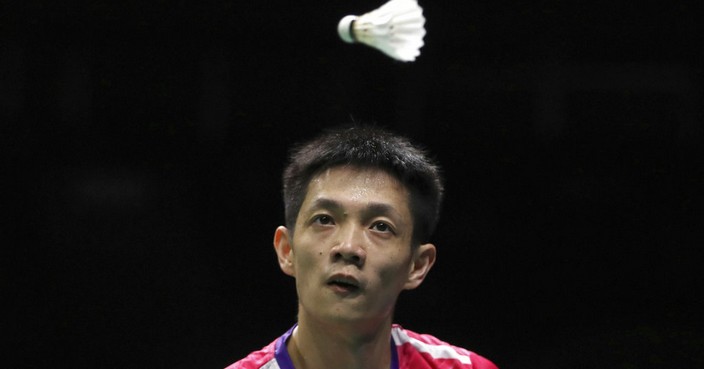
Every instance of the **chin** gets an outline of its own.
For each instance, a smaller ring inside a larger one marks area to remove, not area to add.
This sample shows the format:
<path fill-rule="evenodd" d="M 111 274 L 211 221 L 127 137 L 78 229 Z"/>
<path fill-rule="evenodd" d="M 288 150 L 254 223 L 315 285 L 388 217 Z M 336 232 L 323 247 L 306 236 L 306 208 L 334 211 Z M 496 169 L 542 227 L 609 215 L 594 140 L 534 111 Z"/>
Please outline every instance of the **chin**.
<path fill-rule="evenodd" d="M 360 309 L 335 309 L 322 319 L 326 320 L 330 323 L 341 326 L 339 328 L 351 329 L 359 331 L 374 330 L 378 329 L 379 325 L 386 323 L 391 324 L 391 315 L 382 313 L 376 314 L 370 314 L 368 310 Z M 363 311 L 366 313 L 361 313 Z"/>

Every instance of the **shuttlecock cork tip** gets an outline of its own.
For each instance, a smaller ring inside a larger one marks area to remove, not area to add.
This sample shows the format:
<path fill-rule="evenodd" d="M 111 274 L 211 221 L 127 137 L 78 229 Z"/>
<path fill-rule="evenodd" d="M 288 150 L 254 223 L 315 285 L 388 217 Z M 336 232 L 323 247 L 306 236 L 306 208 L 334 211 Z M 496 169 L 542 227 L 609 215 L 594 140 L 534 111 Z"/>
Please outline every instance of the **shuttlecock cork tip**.
<path fill-rule="evenodd" d="M 338 33 L 341 39 L 348 43 L 354 43 L 355 41 L 352 28 L 352 24 L 358 17 L 353 15 L 349 15 L 342 18 L 338 24 Z"/>

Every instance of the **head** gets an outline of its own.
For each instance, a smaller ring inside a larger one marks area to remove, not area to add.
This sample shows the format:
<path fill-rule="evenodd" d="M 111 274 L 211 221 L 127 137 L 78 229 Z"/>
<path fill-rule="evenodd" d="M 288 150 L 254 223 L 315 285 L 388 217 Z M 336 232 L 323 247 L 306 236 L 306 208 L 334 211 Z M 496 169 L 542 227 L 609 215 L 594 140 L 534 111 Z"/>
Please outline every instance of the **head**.
<path fill-rule="evenodd" d="M 284 190 L 287 226 L 278 227 L 273 238 L 281 271 L 295 278 L 299 301 L 299 324 L 306 324 L 312 320 L 344 325 L 364 334 L 390 324 L 397 297 L 402 291 L 416 288 L 420 285 L 434 263 L 436 251 L 433 244 L 425 243 L 436 224 L 442 189 L 437 166 L 418 148 L 405 139 L 375 127 L 351 127 L 330 131 L 294 150 L 284 174 Z"/>
<path fill-rule="evenodd" d="M 360 169 L 379 169 L 397 179 L 409 192 L 409 205 L 413 218 L 413 233 L 412 244 L 417 245 L 428 241 L 437 224 L 443 192 L 443 186 L 438 165 L 419 147 L 414 145 L 407 139 L 378 127 L 370 126 L 351 126 L 329 130 L 311 141 L 294 148 L 283 176 L 283 188 L 286 225 L 290 232 L 294 232 L 297 218 L 311 179 L 328 169 L 339 166 L 351 166 Z"/>

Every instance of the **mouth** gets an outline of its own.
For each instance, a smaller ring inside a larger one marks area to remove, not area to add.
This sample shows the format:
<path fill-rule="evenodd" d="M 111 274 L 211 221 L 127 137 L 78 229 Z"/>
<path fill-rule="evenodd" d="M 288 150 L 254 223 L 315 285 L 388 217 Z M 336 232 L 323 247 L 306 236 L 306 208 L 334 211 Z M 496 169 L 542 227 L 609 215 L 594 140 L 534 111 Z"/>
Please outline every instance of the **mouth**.
<path fill-rule="evenodd" d="M 327 285 L 332 288 L 335 292 L 344 294 L 358 292 L 361 288 L 360 283 L 354 277 L 342 275 L 336 275 L 327 280 Z"/>

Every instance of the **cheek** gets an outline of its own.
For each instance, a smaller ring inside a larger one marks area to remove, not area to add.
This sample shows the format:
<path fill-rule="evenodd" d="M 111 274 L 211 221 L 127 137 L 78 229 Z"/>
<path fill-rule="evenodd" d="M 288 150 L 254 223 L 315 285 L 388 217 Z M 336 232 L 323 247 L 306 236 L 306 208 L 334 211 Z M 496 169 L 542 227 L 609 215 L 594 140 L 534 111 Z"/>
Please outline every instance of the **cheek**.
<path fill-rule="evenodd" d="M 389 255 L 384 261 L 383 265 L 380 265 L 378 269 L 380 281 L 384 286 L 389 287 L 393 286 L 397 287 L 405 284 L 407 277 L 408 266 L 410 261 L 408 255 L 400 254 L 395 254 L 393 255 Z"/>
<path fill-rule="evenodd" d="M 295 265 L 297 272 L 297 276 L 304 277 L 315 273 L 312 273 L 320 268 L 324 260 L 324 252 L 320 250 L 299 249 L 296 254 Z"/>

